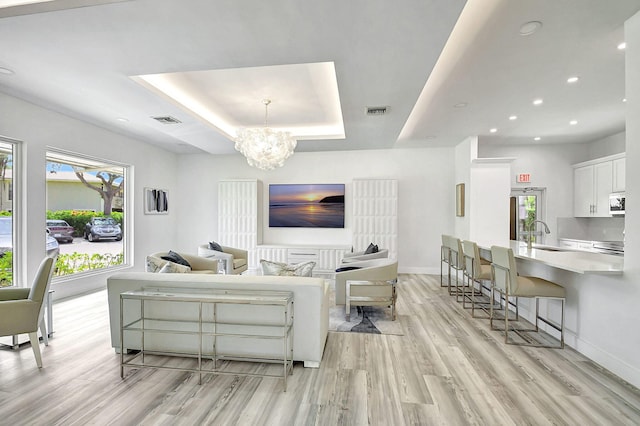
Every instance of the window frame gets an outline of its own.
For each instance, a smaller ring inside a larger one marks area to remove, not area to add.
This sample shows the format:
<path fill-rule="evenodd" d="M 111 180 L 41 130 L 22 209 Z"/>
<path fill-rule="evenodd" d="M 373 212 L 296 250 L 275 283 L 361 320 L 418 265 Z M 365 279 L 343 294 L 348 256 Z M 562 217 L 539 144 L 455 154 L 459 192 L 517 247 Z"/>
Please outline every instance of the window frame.
<path fill-rule="evenodd" d="M 132 209 L 133 203 L 130 198 L 132 193 L 131 187 L 133 184 L 133 165 L 101 157 L 66 150 L 50 146 L 47 146 L 45 150 L 45 164 L 51 161 L 64 163 L 64 161 L 57 161 L 68 157 L 77 159 L 79 163 L 82 159 L 88 162 L 112 165 L 123 169 L 123 177 L 125 185 L 122 197 L 123 199 L 123 210 L 124 214 L 123 221 L 123 264 L 61 276 L 56 276 L 52 277 L 52 284 L 59 284 L 106 273 L 111 273 L 118 270 L 129 268 L 133 265 L 133 213 Z M 52 159 L 51 154 L 59 156 Z"/>

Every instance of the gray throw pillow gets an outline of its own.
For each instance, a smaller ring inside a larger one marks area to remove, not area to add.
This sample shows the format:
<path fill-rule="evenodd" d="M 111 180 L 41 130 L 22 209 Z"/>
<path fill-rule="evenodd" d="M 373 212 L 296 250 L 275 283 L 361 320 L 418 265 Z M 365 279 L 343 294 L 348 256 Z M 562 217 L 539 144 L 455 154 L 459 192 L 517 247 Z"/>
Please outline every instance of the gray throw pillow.
<path fill-rule="evenodd" d="M 162 259 L 182 265 L 190 268 L 191 266 L 187 260 L 177 253 L 170 250 L 167 255 L 161 256 Z"/>
<path fill-rule="evenodd" d="M 223 250 L 221 246 L 217 243 L 213 241 L 211 242 L 209 242 L 208 245 L 209 249 L 221 252 L 223 252 Z"/>
<path fill-rule="evenodd" d="M 374 243 L 370 243 L 370 244 L 366 250 L 365 250 L 364 254 L 369 254 L 376 253 L 379 251 L 378 246 L 373 244 Z"/>

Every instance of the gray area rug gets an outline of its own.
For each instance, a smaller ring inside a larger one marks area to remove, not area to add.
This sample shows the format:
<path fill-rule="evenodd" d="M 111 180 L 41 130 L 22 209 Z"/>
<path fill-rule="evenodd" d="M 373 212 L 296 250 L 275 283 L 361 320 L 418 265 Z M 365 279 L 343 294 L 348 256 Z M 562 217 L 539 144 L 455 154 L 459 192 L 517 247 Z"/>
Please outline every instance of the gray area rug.
<path fill-rule="evenodd" d="M 345 318 L 345 305 L 335 305 L 335 286 L 332 281 L 331 289 L 329 320 L 329 331 L 346 332 L 352 332 L 378 334 L 404 335 L 399 319 L 392 321 L 391 308 L 380 306 L 363 306 L 351 307 L 350 318 L 348 323 Z"/>

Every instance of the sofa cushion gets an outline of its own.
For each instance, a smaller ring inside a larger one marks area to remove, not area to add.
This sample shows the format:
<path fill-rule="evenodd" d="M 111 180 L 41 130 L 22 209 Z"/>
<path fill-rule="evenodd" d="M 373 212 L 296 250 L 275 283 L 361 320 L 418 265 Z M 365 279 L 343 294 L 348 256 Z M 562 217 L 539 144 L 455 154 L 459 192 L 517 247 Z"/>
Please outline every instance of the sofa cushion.
<path fill-rule="evenodd" d="M 310 277 L 312 276 L 312 272 L 317 262 L 310 261 L 291 265 L 284 263 L 265 260 L 260 261 L 264 275 L 293 276 Z"/>
<path fill-rule="evenodd" d="M 164 265 L 168 263 L 168 261 L 167 261 L 155 256 L 147 256 L 145 260 L 146 269 L 145 267 L 146 272 L 149 272 L 156 273 L 160 271 Z"/>
<path fill-rule="evenodd" d="M 208 243 L 208 247 L 209 249 L 221 252 L 223 252 L 223 250 L 221 246 L 217 243 L 214 241 Z"/>
<path fill-rule="evenodd" d="M 170 250 L 167 255 L 161 256 L 162 259 L 182 265 L 190 268 L 191 266 L 187 260 L 177 253 Z"/>
<path fill-rule="evenodd" d="M 191 272 L 191 267 L 168 261 L 158 272 L 159 273 L 187 273 Z"/>

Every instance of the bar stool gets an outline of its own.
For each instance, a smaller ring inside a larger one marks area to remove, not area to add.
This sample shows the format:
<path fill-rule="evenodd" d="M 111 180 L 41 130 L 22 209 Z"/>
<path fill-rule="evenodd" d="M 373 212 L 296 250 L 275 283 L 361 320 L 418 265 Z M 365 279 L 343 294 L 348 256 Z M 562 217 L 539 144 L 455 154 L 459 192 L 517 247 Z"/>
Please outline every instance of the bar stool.
<path fill-rule="evenodd" d="M 498 246 L 491 246 L 493 283 L 491 297 L 493 301 L 493 290 L 497 291 L 504 295 L 507 303 L 504 314 L 504 321 L 505 343 L 548 348 L 564 348 L 564 316 L 565 290 L 562 286 L 538 277 L 519 276 L 517 273 L 516 264 L 512 249 Z M 518 297 L 536 298 L 535 324 L 535 329 L 514 329 L 509 324 L 509 297 L 515 297 L 516 320 L 519 320 L 518 309 Z M 522 343 L 509 341 L 509 331 L 513 331 L 518 334 L 525 332 L 539 332 L 538 320 L 542 321 L 551 327 L 560 332 L 560 346 L 554 346 L 531 343 Z M 561 314 L 561 321 L 559 325 L 539 315 L 539 298 L 561 300 L 562 307 Z M 493 303 L 490 312 L 490 324 L 492 330 L 502 330 L 493 326 L 494 314 Z"/>
<path fill-rule="evenodd" d="M 464 294 L 465 288 L 464 280 L 460 280 L 459 276 L 464 270 L 464 263 L 461 240 L 455 237 L 446 235 L 444 240 L 448 253 L 449 274 L 448 283 L 448 288 L 449 294 L 456 297 L 456 301 L 461 302 L 460 297 Z M 452 268 L 455 272 L 455 290 L 452 286 L 451 277 L 451 272 Z"/>
<path fill-rule="evenodd" d="M 491 296 L 492 269 L 490 263 L 480 257 L 479 249 L 476 243 L 472 241 L 464 240 L 462 245 L 464 260 L 464 266 L 463 277 L 465 277 L 468 285 L 463 288 L 463 292 L 466 288 L 470 288 L 471 293 L 469 297 L 465 291 L 463 294 L 463 308 L 466 308 L 466 301 L 469 300 L 471 305 L 471 311 L 472 317 L 475 317 L 475 307 L 477 306 L 482 309 L 488 314 L 484 319 L 489 319 L 488 311 L 489 305 L 493 305 L 495 302 Z M 485 290 L 490 294 L 489 301 L 485 300 Z M 483 282 L 489 282 L 489 286 L 485 286 Z M 476 284 L 480 285 L 476 292 Z"/>
<path fill-rule="evenodd" d="M 446 242 L 447 238 L 451 238 L 448 235 L 442 234 L 441 239 L 442 240 L 441 247 L 440 275 L 440 287 L 448 287 L 447 283 L 443 283 L 443 278 L 444 276 L 443 271 L 443 267 L 446 263 L 448 269 L 449 266 L 449 261 L 450 255 L 448 245 Z"/>

